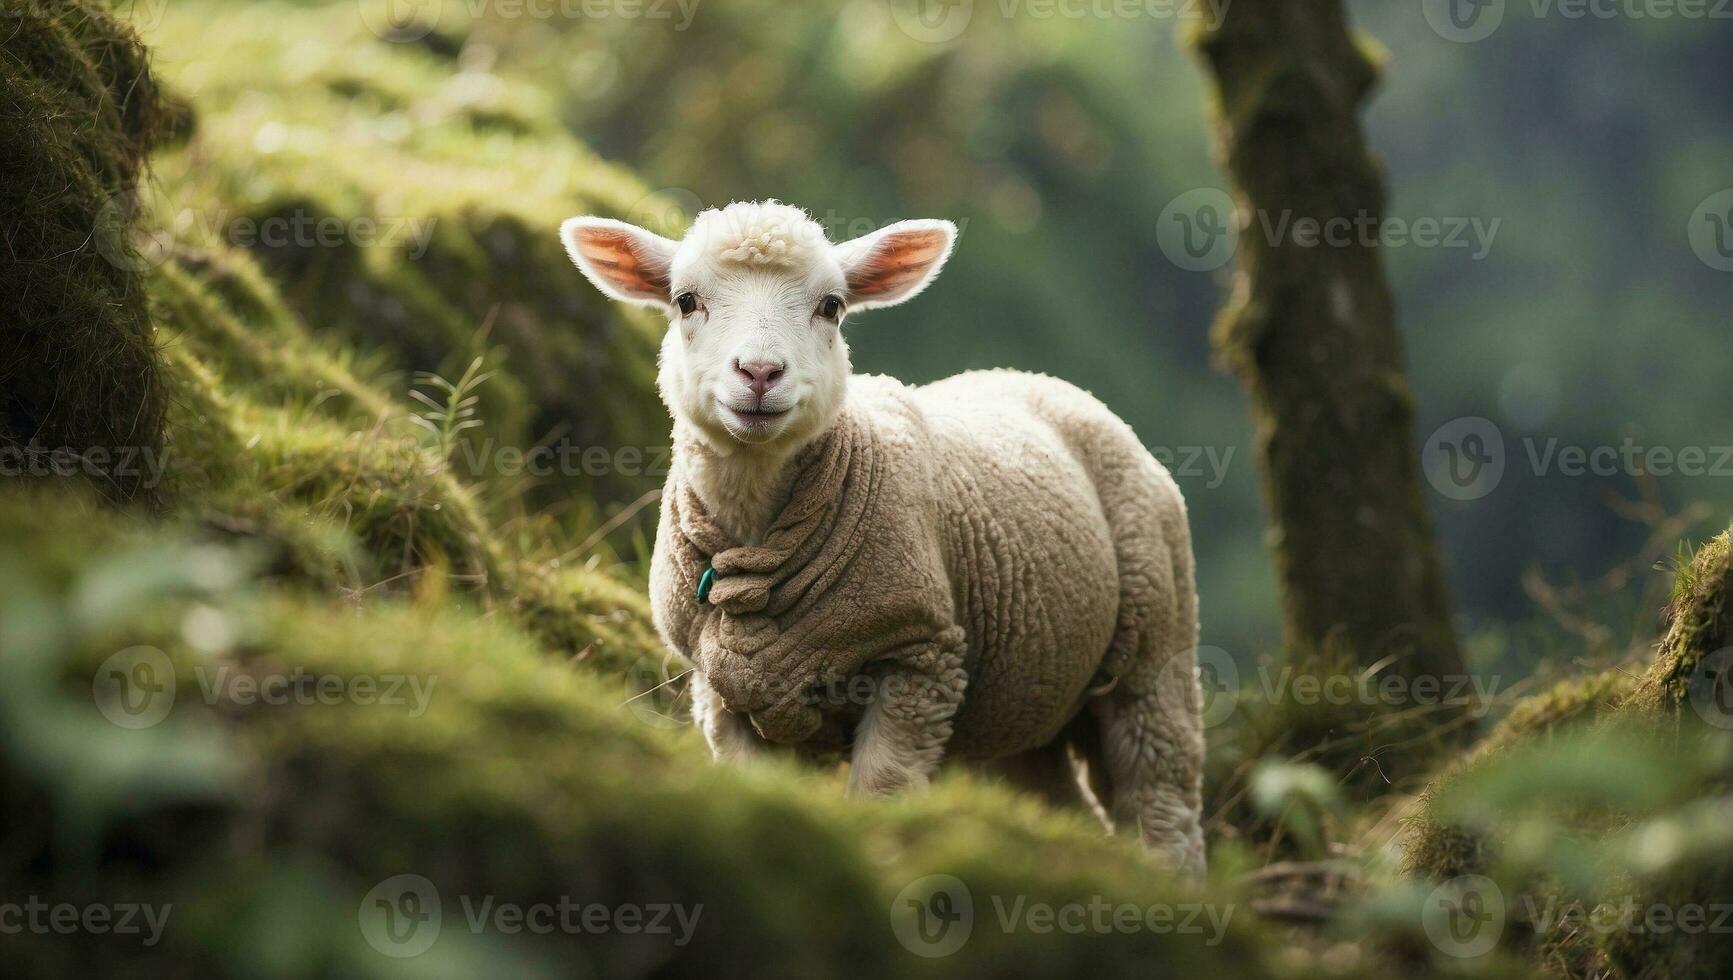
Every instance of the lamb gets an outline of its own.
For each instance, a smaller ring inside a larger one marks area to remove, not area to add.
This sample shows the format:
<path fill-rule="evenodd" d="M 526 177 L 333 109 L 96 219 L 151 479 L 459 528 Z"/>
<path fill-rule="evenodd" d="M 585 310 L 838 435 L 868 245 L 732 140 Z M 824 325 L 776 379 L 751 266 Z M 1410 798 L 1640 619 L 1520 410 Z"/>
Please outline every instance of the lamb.
<path fill-rule="evenodd" d="M 767 200 L 704 211 L 679 243 L 617 220 L 582 216 L 563 223 L 562 238 L 578 268 L 608 297 L 665 311 L 671 322 L 661 348 L 658 386 L 673 418 L 674 454 L 663 497 L 649 583 L 656 626 L 669 647 L 693 666 L 693 715 L 718 761 L 742 761 L 777 744 L 850 751 L 849 790 L 873 795 L 923 787 L 944 758 L 973 761 L 1053 800 L 1087 801 L 1112 828 L 1136 829 L 1147 845 L 1185 873 L 1201 873 L 1202 698 L 1196 669 L 1197 603 L 1186 505 L 1174 481 L 1126 425 L 1090 394 L 1052 377 L 1007 371 L 971 372 L 918 388 L 884 377 L 854 375 L 840 324 L 853 313 L 903 302 L 922 291 L 948 260 L 957 232 L 948 221 L 909 219 L 837 245 L 800 209 Z"/>

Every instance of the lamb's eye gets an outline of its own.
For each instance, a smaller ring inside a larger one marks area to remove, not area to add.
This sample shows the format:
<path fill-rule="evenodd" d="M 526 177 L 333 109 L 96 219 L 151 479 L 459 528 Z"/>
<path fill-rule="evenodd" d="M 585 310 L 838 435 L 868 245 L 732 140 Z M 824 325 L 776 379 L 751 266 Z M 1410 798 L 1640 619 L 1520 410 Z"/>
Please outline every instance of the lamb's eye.
<path fill-rule="evenodd" d="M 690 315 L 695 311 L 698 305 L 698 300 L 694 293 L 688 291 L 680 294 L 676 297 L 676 303 L 682 315 Z"/>
<path fill-rule="evenodd" d="M 824 319 L 834 321 L 841 315 L 844 307 L 841 299 L 835 295 L 831 295 L 822 300 L 817 311 L 817 315 Z"/>

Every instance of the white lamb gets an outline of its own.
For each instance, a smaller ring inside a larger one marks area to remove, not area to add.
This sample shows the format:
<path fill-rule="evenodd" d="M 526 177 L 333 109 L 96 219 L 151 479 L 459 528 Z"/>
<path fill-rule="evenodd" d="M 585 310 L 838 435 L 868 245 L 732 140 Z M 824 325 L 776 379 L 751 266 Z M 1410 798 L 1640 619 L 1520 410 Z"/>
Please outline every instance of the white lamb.
<path fill-rule="evenodd" d="M 921 292 L 949 256 L 956 229 L 945 221 L 904 221 L 851 241 L 833 245 L 803 211 L 770 200 L 703 212 L 680 243 L 618 221 L 589 217 L 567 220 L 561 234 L 577 266 L 608 296 L 665 310 L 671 322 L 661 349 L 659 388 L 674 418 L 674 461 L 665 491 L 650 580 L 656 624 L 669 646 L 693 665 L 694 715 L 718 760 L 740 760 L 770 743 L 851 748 L 850 790 L 872 794 L 923 786 L 945 755 L 979 761 L 1039 793 L 1090 800 L 1112 827 L 1137 828 L 1145 842 L 1186 872 L 1199 873 L 1205 861 L 1200 819 L 1202 740 L 1193 559 L 1184 502 L 1173 480 L 1124 423 L 1091 395 L 1054 378 L 1006 371 L 973 372 L 917 389 L 888 378 L 853 375 L 840 323 L 852 312 L 896 304 Z"/>

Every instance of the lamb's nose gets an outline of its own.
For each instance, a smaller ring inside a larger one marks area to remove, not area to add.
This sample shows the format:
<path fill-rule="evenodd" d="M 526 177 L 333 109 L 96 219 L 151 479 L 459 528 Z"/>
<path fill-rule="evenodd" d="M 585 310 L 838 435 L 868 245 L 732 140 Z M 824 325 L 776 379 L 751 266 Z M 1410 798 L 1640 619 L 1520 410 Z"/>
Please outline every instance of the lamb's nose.
<path fill-rule="evenodd" d="M 733 365 L 742 381 L 746 383 L 755 396 L 761 397 L 779 382 L 784 373 L 784 365 L 765 361 L 743 363 L 736 359 Z"/>

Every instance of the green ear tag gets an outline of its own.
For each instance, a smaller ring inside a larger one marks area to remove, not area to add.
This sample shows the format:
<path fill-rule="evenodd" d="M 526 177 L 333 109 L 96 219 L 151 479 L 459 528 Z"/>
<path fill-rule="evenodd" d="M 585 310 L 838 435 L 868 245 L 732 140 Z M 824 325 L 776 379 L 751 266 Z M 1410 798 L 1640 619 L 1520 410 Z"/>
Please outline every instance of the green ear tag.
<path fill-rule="evenodd" d="M 707 567 L 702 575 L 697 588 L 697 601 L 701 604 L 706 604 L 715 581 L 716 575 L 714 567 Z"/>

